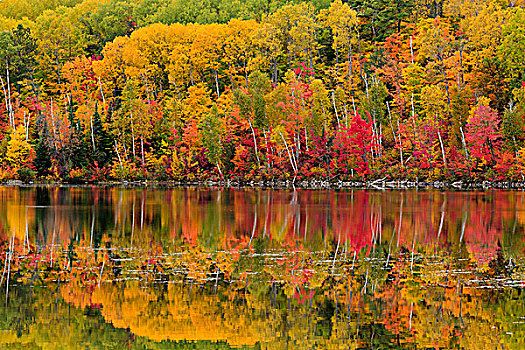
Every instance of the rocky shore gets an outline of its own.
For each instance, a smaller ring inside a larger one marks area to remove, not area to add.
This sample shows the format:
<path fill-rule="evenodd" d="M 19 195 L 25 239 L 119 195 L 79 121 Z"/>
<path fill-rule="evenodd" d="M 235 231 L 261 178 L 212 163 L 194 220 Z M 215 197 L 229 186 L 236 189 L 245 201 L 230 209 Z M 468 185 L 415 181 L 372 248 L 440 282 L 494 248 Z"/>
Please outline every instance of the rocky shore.
<path fill-rule="evenodd" d="M 156 188 L 197 187 L 250 188 L 273 189 L 307 189 L 316 190 L 341 189 L 397 190 L 429 190 L 433 189 L 442 190 L 487 190 L 491 189 L 512 190 L 520 190 L 525 189 L 525 182 L 511 181 L 462 181 L 448 182 L 442 181 L 396 180 L 391 180 L 385 178 L 381 179 L 366 181 L 326 180 L 303 180 L 299 181 L 285 180 L 257 181 L 242 181 L 234 180 L 212 181 L 115 181 L 90 183 L 86 181 L 78 183 L 58 182 L 53 183 L 36 181 L 27 183 L 17 180 L 10 180 L 1 184 L 4 186 L 20 186 L 25 187 L 48 186 L 73 187 L 98 186 L 121 187 L 146 187 Z"/>

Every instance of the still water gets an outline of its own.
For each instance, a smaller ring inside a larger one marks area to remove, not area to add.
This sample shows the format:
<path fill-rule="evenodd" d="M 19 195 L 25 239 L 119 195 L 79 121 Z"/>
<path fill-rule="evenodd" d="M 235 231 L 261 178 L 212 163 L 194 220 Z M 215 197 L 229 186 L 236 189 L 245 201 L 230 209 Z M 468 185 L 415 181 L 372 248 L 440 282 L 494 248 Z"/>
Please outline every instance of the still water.
<path fill-rule="evenodd" d="M 470 192 L 418 191 L 351 191 L 89 188 L 40 187 L 30 188 L 5 187 L 0 189 L 0 348 L 88 349 L 223 349 L 238 348 L 271 349 L 401 349 L 406 348 L 525 349 L 525 274 L 525 193 L 504 191 Z"/>

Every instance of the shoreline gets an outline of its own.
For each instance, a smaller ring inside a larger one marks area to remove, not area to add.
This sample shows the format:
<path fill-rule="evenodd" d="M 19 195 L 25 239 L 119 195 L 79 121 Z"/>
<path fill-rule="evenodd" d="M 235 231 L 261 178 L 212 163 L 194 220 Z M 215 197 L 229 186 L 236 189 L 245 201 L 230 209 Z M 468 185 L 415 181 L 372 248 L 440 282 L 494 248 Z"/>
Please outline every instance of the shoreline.
<path fill-rule="evenodd" d="M 261 181 L 239 181 L 235 180 L 215 181 L 128 181 L 78 182 L 43 182 L 33 181 L 26 183 L 19 180 L 10 180 L 0 183 L 0 186 L 7 187 L 17 186 L 22 187 L 80 187 L 112 187 L 135 188 L 216 188 L 249 189 L 273 189 L 336 190 L 352 189 L 373 190 L 488 190 L 494 189 L 503 190 L 525 190 L 525 181 L 478 181 L 467 182 L 463 181 L 447 182 L 441 181 L 395 180 L 380 179 L 367 181 L 321 180 L 307 180 L 297 181 L 283 180 Z"/>

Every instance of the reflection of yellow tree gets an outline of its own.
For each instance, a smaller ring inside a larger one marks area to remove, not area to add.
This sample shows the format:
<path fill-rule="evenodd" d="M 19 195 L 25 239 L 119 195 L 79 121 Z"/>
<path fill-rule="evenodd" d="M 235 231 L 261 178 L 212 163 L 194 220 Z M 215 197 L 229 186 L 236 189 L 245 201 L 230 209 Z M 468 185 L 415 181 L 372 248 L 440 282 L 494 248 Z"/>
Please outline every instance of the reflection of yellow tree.
<path fill-rule="evenodd" d="M 253 318 L 249 311 L 243 313 L 243 307 L 221 302 L 219 295 L 210 295 L 198 293 L 198 296 L 189 296 L 187 288 L 183 288 L 179 285 L 170 285 L 163 299 L 159 300 L 158 295 L 153 289 L 143 289 L 139 283 L 128 283 L 125 287 L 107 284 L 96 290 L 93 294 L 93 301 L 102 305 L 102 314 L 107 321 L 120 328 L 130 328 L 133 333 L 157 341 L 170 340 L 174 341 L 189 340 L 195 341 L 202 340 L 225 341 L 234 346 L 253 345 L 261 339 L 256 327 L 265 320 Z M 193 292 L 197 294 L 197 285 Z"/>

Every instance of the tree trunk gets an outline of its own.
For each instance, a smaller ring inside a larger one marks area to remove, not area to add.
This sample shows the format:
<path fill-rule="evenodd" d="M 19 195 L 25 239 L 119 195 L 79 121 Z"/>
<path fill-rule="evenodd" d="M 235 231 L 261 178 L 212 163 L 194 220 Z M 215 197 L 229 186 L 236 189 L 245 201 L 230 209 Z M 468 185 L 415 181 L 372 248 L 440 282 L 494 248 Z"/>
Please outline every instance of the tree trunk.
<path fill-rule="evenodd" d="M 446 167 L 447 169 L 447 163 L 446 161 L 444 148 L 442 138 L 438 127 L 437 133 L 438 131 L 438 136 L 440 144 L 442 155 L 445 169 Z"/>
<path fill-rule="evenodd" d="M 123 165 L 122 160 L 119 153 L 117 145 L 117 142 L 115 138 L 114 142 L 115 144 L 115 148 L 120 165 L 122 171 L 123 168 Z"/>
<path fill-rule="evenodd" d="M 449 106 L 449 119 L 452 119 L 452 112 L 450 96 L 448 82 L 446 75 L 445 69 L 444 62 L 442 57 L 440 57 L 441 63 L 441 70 L 444 80 L 446 89 L 448 106 Z"/>
<path fill-rule="evenodd" d="M 94 153 L 96 149 L 95 148 L 94 132 L 93 123 L 93 118 L 91 114 L 90 115 L 90 121 L 91 131 L 91 135 L 93 151 Z"/>
<path fill-rule="evenodd" d="M 462 137 L 462 141 L 465 153 L 468 162 L 470 159 L 468 151 L 466 144 L 464 133 L 461 126 L 460 125 L 460 129 L 459 127 Z"/>
<path fill-rule="evenodd" d="M 145 164 L 144 149 L 144 142 L 143 138 L 144 140 L 142 133 L 140 137 L 141 147 L 141 152 L 142 166 L 146 165 Z"/>
<path fill-rule="evenodd" d="M 353 76 L 353 68 L 352 53 L 351 40 L 351 36 L 349 32 L 349 49 L 347 65 L 348 65 L 347 70 L 347 84 L 348 86 L 348 83 L 352 93 L 352 96 L 354 96 L 354 90 L 353 85 L 354 87 Z"/>
<path fill-rule="evenodd" d="M 297 173 L 297 169 L 296 166 L 293 161 L 292 154 L 289 149 L 286 141 L 284 137 L 280 131 L 279 133 L 285 145 L 289 158 L 290 163 L 295 173 Z"/>
<path fill-rule="evenodd" d="M 256 137 L 253 126 L 252 125 L 251 121 L 248 117 L 248 121 L 251 129 L 254 142 L 255 153 L 257 161 L 258 167 L 259 170 L 260 168 L 260 160 L 258 154 L 258 150 Z"/>
<path fill-rule="evenodd" d="M 98 79 L 99 87 L 103 102 L 104 110 L 105 112 L 106 106 L 106 102 L 102 86 L 100 77 L 98 77 Z"/>
<path fill-rule="evenodd" d="M 217 70 L 214 70 L 215 76 L 216 90 L 217 94 L 217 98 L 221 97 L 220 96 L 219 86 L 218 79 L 218 75 Z"/>
<path fill-rule="evenodd" d="M 225 179 L 224 178 L 223 174 L 219 165 L 219 163 L 216 163 L 216 166 L 221 177 L 221 179 Z"/>
<path fill-rule="evenodd" d="M 135 146 L 134 128 L 133 118 L 132 111 L 130 111 L 131 121 L 132 140 L 132 149 L 134 159 L 136 157 Z"/>
<path fill-rule="evenodd" d="M 8 113 L 10 126 L 12 127 L 11 118 L 10 120 L 9 111 L 9 105 L 8 101 L 7 92 L 5 88 L 3 79 L 2 78 L 0 74 L 0 82 L 2 85 L 4 96 L 5 102 L 5 106 L 6 110 Z"/>
<path fill-rule="evenodd" d="M 190 61 L 189 70 L 191 82 L 191 85 L 194 86 L 194 80 L 192 70 L 192 66 Z"/>
<path fill-rule="evenodd" d="M 9 65 L 7 61 L 7 56 L 6 58 L 6 64 L 7 82 L 8 102 L 9 107 L 8 112 L 9 118 L 12 123 L 13 133 L 15 132 L 15 127 L 16 129 L 15 123 L 13 109 L 11 99 L 10 79 L 10 74 Z"/>
<path fill-rule="evenodd" d="M 335 100 L 335 95 L 333 91 L 332 92 L 332 97 L 334 109 L 338 125 L 339 128 L 340 126 L 340 122 L 338 114 L 336 105 Z"/>

